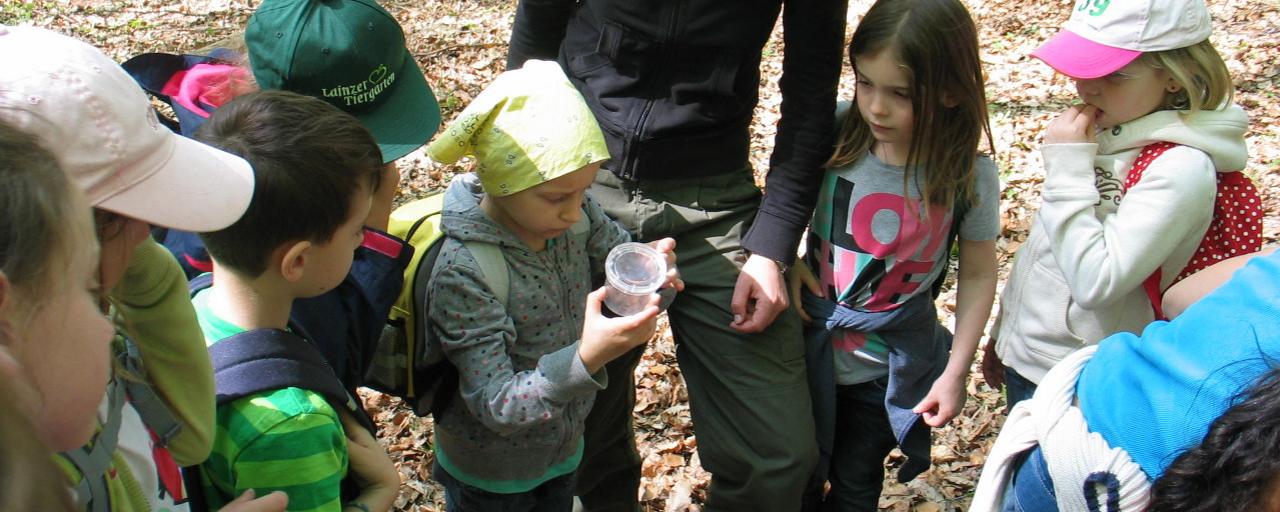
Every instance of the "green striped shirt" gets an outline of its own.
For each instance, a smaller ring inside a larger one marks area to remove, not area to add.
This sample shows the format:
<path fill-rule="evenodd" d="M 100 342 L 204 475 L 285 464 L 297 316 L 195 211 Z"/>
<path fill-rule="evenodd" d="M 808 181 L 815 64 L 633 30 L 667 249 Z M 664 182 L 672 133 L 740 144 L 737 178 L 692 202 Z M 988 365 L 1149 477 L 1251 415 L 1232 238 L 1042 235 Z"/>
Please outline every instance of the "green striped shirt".
<path fill-rule="evenodd" d="M 291 387 L 255 394 L 217 407 L 215 432 L 212 454 L 200 467 L 210 510 L 216 510 L 248 489 L 254 489 L 259 497 L 278 489 L 289 495 L 288 511 L 341 511 L 340 485 L 347 472 L 348 464 L 346 439 L 337 413 L 321 395 L 304 389 Z M 192 298 L 208 346 L 244 330 L 219 317 L 209 308 L 207 290 Z"/>

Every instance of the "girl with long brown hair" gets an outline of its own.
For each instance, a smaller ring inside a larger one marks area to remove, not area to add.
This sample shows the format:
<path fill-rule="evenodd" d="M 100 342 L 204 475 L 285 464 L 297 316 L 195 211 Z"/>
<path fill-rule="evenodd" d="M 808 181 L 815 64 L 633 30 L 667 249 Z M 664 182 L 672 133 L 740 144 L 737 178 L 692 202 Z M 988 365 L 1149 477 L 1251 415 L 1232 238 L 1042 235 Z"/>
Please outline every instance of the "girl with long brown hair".
<path fill-rule="evenodd" d="M 790 274 L 793 303 L 809 323 L 806 333 L 810 382 L 822 458 L 806 505 L 817 508 L 824 479 L 832 483 L 823 510 L 875 510 L 881 488 L 886 454 L 899 445 L 909 459 L 898 475 L 906 481 L 929 467 L 929 428 L 943 425 L 960 412 L 966 398 L 965 381 L 993 301 L 996 279 L 994 240 L 998 233 L 998 178 L 993 161 L 977 152 L 982 139 L 991 141 L 975 25 L 963 5 L 957 0 L 881 0 L 871 7 L 854 33 L 848 52 L 856 78 L 855 102 L 838 105 L 838 134 L 809 233 L 807 257 Z M 958 238 L 959 253 L 956 335 L 938 323 L 933 299 L 947 267 L 952 244 Z"/>

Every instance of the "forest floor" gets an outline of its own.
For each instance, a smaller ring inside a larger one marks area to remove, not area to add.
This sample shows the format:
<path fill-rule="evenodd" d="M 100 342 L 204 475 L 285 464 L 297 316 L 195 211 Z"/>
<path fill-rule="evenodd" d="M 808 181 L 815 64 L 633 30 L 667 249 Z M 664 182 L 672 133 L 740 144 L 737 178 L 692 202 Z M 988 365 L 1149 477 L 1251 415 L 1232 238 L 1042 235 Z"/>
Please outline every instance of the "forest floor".
<path fill-rule="evenodd" d="M 996 156 L 1003 186 L 999 256 L 1002 284 L 1012 254 L 1025 239 L 1039 199 L 1043 168 L 1037 148 L 1044 125 L 1076 98 L 1070 82 L 1027 54 L 1063 24 L 1073 2 L 1062 0 L 1012 0 L 1000 2 L 966 1 L 980 30 Z M 258 2 L 239 0 L 125 0 L 105 1 L 61 0 L 26 2 L 6 0 L 0 8 L 0 23 L 46 27 L 89 41 L 120 61 L 143 52 L 192 52 L 237 36 Z M 403 24 L 409 46 L 439 98 L 447 124 L 503 68 L 516 0 L 387 0 L 382 3 Z M 1254 178 L 1266 201 L 1264 237 L 1272 245 L 1280 234 L 1280 222 L 1275 215 L 1280 197 L 1280 65 L 1280 0 L 1212 0 L 1210 7 L 1215 27 L 1213 41 L 1227 63 L 1237 87 L 1236 100 L 1250 115 L 1248 174 Z M 644 462 L 641 498 L 648 511 L 698 510 L 705 497 L 710 475 L 701 468 L 685 390 L 669 331 L 663 325 L 637 370 L 636 436 Z M 881 506 L 885 510 L 930 512 L 966 510 L 987 452 L 1004 419 L 1002 394 L 983 383 L 976 360 L 968 386 L 970 396 L 962 415 L 934 433 L 933 469 L 904 485 L 892 477 L 902 458 L 891 454 Z M 383 441 L 398 464 L 405 482 L 397 509 L 421 511 L 443 510 L 443 492 L 429 477 L 431 420 L 410 414 L 394 399 L 371 391 L 363 396 L 381 424 Z M 784 51 L 779 27 L 763 52 L 761 95 L 752 130 L 752 161 L 761 185 L 773 142 L 781 97 L 777 87 Z M 462 167 L 434 164 L 419 151 L 401 161 L 403 201 L 440 189 Z M 954 291 L 944 290 L 938 311 L 948 325 L 953 325 Z M 871 1 L 850 0 L 847 36 Z M 842 99 L 852 98 L 847 61 L 840 90 Z"/>

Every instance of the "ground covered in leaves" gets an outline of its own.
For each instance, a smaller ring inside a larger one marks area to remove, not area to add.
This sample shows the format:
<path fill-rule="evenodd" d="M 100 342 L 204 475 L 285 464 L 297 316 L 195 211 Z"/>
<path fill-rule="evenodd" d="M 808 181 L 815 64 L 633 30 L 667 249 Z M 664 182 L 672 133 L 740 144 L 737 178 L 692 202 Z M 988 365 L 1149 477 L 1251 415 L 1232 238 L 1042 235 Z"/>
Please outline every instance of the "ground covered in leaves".
<path fill-rule="evenodd" d="M 988 98 L 996 144 L 994 151 L 1003 179 L 1002 233 L 998 243 L 1002 273 L 1007 270 L 1009 257 L 1026 238 L 1032 216 L 1038 205 L 1042 168 L 1037 148 L 1042 127 L 1075 98 L 1069 82 L 1026 55 L 1063 23 L 1073 2 L 1062 0 L 1011 0 L 997 3 L 966 0 L 981 30 Z M 119 60 L 148 51 L 191 52 L 236 36 L 258 2 L 239 0 L 122 0 L 104 1 L 66 0 L 23 2 L 8 0 L 0 6 L 0 23 L 43 26 L 87 40 Z M 389 0 L 382 2 L 405 28 L 409 45 L 440 100 L 448 121 L 503 68 L 516 0 Z M 1280 63 L 1275 60 L 1280 42 L 1280 3 L 1276 0 L 1210 0 L 1215 24 L 1214 42 L 1226 60 L 1238 89 L 1236 99 L 1253 119 L 1248 139 L 1251 156 L 1247 171 L 1258 183 L 1268 207 L 1264 233 L 1267 243 L 1276 243 L 1280 228 L 1275 215 L 1280 187 L 1280 108 Z M 641 497 L 648 510 L 697 510 L 704 499 L 709 476 L 700 466 L 684 388 L 669 332 L 664 327 L 637 369 L 636 433 L 644 463 Z M 987 451 L 1003 420 L 1003 397 L 983 383 L 976 364 L 969 385 L 970 398 L 961 416 L 935 433 L 934 468 L 908 484 L 898 484 L 891 478 L 898 459 L 892 456 L 881 507 L 896 512 L 965 510 Z M 398 463 L 405 482 L 397 508 L 405 510 L 443 510 L 442 492 L 429 478 L 431 420 L 414 416 L 391 398 L 370 392 L 364 398 L 380 420 L 382 440 Z M 753 128 L 752 159 L 762 184 L 781 102 L 777 89 L 783 53 L 779 28 L 765 50 L 761 98 Z M 402 198 L 413 198 L 440 188 L 460 167 L 431 164 L 419 151 L 402 162 Z M 867 0 L 851 0 L 848 19 L 852 28 L 871 3 Z M 940 313 L 950 323 L 954 306 L 954 292 L 944 292 Z M 847 65 L 840 96 L 852 98 Z"/>

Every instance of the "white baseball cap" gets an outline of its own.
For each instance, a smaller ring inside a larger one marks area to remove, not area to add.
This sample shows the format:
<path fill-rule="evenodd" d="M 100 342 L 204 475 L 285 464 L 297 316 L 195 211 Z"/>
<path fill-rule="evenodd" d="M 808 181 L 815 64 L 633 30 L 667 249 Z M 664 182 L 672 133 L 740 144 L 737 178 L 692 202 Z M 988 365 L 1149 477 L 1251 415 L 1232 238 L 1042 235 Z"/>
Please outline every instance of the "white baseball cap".
<path fill-rule="evenodd" d="M 1108 75 L 1127 65 L 1143 53 L 1169 50 L 1191 46 L 1207 39 L 1211 32 L 1211 21 L 1204 0 L 1076 0 L 1069 21 L 1055 36 L 1031 54 L 1065 75 L 1078 79 L 1090 79 Z"/>
<path fill-rule="evenodd" d="M 58 158 L 69 179 L 83 190 L 92 206 L 154 224 L 197 232 L 220 230 L 234 223 L 245 211 L 253 195 L 254 179 L 250 165 L 243 159 L 178 135 L 161 125 L 145 93 L 120 66 L 92 45 L 40 28 L 0 26 L 0 118 L 35 137 Z"/>

